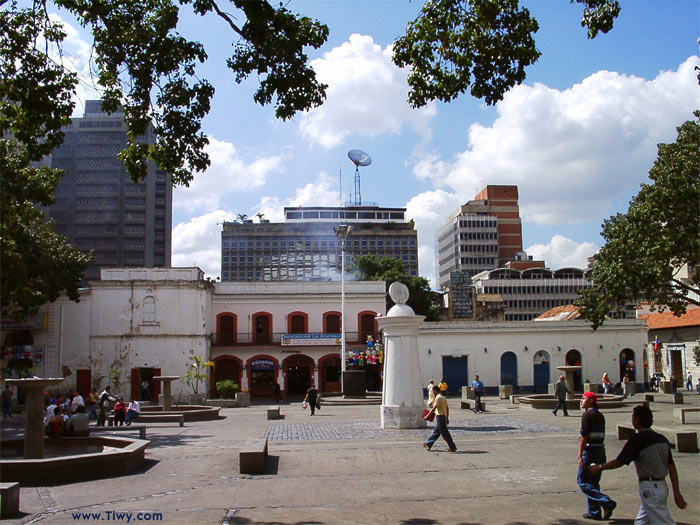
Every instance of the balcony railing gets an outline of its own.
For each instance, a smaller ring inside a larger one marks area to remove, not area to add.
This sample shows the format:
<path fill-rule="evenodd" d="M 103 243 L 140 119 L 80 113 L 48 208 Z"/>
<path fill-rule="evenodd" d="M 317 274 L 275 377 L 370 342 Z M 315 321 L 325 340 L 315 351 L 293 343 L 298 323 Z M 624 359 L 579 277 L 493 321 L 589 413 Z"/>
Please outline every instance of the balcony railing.
<path fill-rule="evenodd" d="M 288 333 L 251 333 L 247 332 L 243 333 L 210 333 L 211 346 L 229 346 L 252 345 L 282 345 L 282 340 L 284 335 L 288 335 Z M 346 344 L 355 346 L 360 345 L 365 345 L 367 341 L 367 336 L 372 336 L 373 341 L 379 341 L 379 334 L 375 332 L 346 332 Z M 305 334 L 292 334 L 296 336 L 305 335 L 311 336 L 325 334 L 321 332 L 312 332 Z M 305 344 L 301 342 L 297 345 L 289 345 L 290 347 L 299 346 L 313 346 L 314 343 Z M 335 345 L 335 340 L 331 339 L 327 344 Z M 337 334 L 337 344 L 340 345 L 340 334 Z"/>

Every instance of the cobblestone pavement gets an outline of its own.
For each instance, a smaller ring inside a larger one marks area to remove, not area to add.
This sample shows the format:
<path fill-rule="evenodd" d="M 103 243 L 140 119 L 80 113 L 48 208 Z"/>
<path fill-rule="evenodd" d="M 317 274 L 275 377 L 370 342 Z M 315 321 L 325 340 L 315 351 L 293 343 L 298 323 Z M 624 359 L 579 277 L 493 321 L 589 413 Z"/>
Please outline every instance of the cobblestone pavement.
<path fill-rule="evenodd" d="M 426 429 L 381 429 L 379 422 L 330 422 L 328 423 L 278 423 L 270 425 L 265 434 L 270 441 L 338 440 L 355 439 L 399 439 L 403 438 L 417 440 L 426 435 Z M 453 437 L 476 435 L 506 433 L 537 433 L 568 432 L 564 429 L 544 424 L 531 422 L 504 416 L 481 416 L 477 418 L 456 418 L 450 421 L 449 429 Z M 427 430 L 432 429 L 432 425 L 428 425 Z"/>

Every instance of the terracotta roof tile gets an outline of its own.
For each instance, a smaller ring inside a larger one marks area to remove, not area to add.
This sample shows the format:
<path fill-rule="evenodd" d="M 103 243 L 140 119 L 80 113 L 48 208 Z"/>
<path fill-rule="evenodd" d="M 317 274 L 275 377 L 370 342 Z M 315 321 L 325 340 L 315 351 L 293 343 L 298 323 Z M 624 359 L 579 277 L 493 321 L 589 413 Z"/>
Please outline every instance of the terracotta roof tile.
<path fill-rule="evenodd" d="M 700 307 L 687 308 L 686 313 L 677 318 L 671 311 L 660 313 L 652 313 L 639 316 L 640 319 L 646 319 L 650 330 L 685 327 L 700 326 Z"/>
<path fill-rule="evenodd" d="M 581 317 L 578 307 L 572 304 L 555 307 L 545 312 L 534 319 L 536 321 L 554 321 L 567 320 L 580 319 Z"/>

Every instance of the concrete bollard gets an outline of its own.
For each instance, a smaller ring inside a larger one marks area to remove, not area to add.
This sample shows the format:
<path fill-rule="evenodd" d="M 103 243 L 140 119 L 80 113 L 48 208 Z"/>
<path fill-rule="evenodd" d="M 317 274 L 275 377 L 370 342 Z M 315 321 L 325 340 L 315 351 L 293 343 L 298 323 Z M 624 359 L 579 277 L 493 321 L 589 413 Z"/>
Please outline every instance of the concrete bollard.
<path fill-rule="evenodd" d="M 684 404 L 683 394 L 679 393 L 674 393 L 673 396 L 673 404 L 675 405 L 680 404 Z"/>
<path fill-rule="evenodd" d="M 617 436 L 618 440 L 627 440 L 631 438 L 636 432 L 634 428 L 629 426 L 623 425 L 617 425 Z"/>
<path fill-rule="evenodd" d="M 654 394 L 650 394 L 646 393 L 644 395 L 645 401 L 652 402 L 654 402 Z"/>
<path fill-rule="evenodd" d="M 499 385 L 499 399 L 509 399 L 512 394 L 513 396 L 513 385 Z"/>
<path fill-rule="evenodd" d="M 584 392 L 592 392 L 597 394 L 598 392 L 598 384 L 596 383 L 584 383 Z"/>
<path fill-rule="evenodd" d="M 698 447 L 697 432 L 676 432 L 676 451 L 679 452 L 698 453 Z"/>

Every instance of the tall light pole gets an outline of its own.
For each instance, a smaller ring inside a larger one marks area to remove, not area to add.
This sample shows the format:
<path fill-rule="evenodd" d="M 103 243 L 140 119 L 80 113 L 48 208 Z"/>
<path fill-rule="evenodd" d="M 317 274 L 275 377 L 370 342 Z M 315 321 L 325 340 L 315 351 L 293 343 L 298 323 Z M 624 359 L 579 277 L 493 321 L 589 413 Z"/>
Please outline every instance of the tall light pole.
<path fill-rule="evenodd" d="M 344 374 L 346 370 L 346 344 L 345 301 L 345 260 L 346 242 L 347 238 L 351 232 L 353 226 L 342 224 L 334 227 L 334 234 L 341 239 L 341 393 L 344 393 Z"/>

